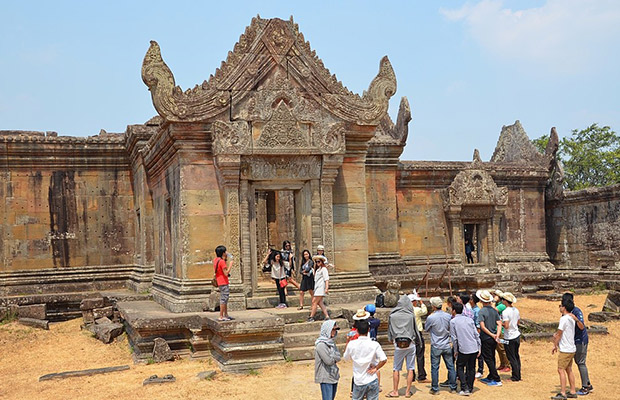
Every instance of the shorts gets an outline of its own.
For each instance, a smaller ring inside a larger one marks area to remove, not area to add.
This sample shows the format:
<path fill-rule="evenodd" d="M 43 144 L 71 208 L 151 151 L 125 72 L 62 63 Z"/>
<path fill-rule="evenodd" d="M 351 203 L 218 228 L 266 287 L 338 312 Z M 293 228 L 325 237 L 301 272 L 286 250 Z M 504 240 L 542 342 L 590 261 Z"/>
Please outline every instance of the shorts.
<path fill-rule="evenodd" d="M 571 353 L 559 352 L 558 355 L 558 367 L 559 369 L 563 369 L 565 370 L 569 368 L 572 364 L 575 353 Z"/>
<path fill-rule="evenodd" d="M 393 371 L 401 371 L 404 362 L 406 359 L 407 370 L 415 370 L 416 354 L 416 345 L 412 342 L 408 348 L 401 348 L 395 347 L 394 352 L 394 362 Z"/>
<path fill-rule="evenodd" d="M 220 304 L 227 304 L 229 299 L 230 292 L 229 285 L 221 285 L 219 286 L 220 292 Z"/>
<path fill-rule="evenodd" d="M 314 290 L 314 278 L 313 276 L 303 275 L 301 284 L 300 291 L 305 292 L 310 290 Z"/>

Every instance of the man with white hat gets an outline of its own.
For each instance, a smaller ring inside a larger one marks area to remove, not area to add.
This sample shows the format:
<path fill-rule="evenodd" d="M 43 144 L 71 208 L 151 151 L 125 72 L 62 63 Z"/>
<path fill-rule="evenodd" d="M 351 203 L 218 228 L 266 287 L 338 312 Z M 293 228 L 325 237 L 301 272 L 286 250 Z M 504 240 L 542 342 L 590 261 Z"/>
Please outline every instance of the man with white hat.
<path fill-rule="evenodd" d="M 448 371 L 448 379 L 450 391 L 456 391 L 457 386 L 456 381 L 456 371 L 455 371 L 450 338 L 450 325 L 451 315 L 442 310 L 442 299 L 439 297 L 431 297 L 430 302 L 433 312 L 427 318 L 425 324 L 425 330 L 430 333 L 431 341 L 431 385 L 430 394 L 434 395 L 439 394 L 439 366 L 440 360 L 442 357 Z"/>
<path fill-rule="evenodd" d="M 511 368 L 512 373 L 510 379 L 515 382 L 520 381 L 521 379 L 521 364 L 519 352 L 521 334 L 518 328 L 518 324 L 520 320 L 520 314 L 518 309 L 514 305 L 517 301 L 516 297 L 511 292 L 505 292 L 501 295 L 507 308 L 502 312 L 502 319 L 504 330 L 504 339 L 509 342 L 505 346 L 506 352 Z"/>
<path fill-rule="evenodd" d="M 489 373 L 487 377 L 480 380 L 481 382 L 491 386 L 502 386 L 501 380 L 496 368 L 495 355 L 496 344 L 499 338 L 501 326 L 501 322 L 499 314 L 496 309 L 492 307 L 493 297 L 488 290 L 477 290 L 476 295 L 484 305 L 479 314 L 481 349 L 483 358 L 489 369 Z"/>
<path fill-rule="evenodd" d="M 425 329 L 421 317 L 427 315 L 428 311 L 426 306 L 415 289 L 414 289 L 413 293 L 408 295 L 409 299 L 412 303 L 414 309 L 416 326 L 418 333 L 420 333 Z M 419 334 L 419 344 L 416 348 L 416 357 L 418 373 L 418 382 L 423 383 L 428 383 L 427 376 L 424 365 L 425 342 L 423 336 Z"/>

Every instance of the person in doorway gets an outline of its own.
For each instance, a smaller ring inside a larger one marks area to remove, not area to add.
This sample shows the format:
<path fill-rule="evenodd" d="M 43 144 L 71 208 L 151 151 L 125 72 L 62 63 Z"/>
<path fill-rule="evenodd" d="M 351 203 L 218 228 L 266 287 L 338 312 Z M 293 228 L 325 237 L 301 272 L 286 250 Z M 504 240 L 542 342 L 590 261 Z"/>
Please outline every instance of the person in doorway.
<path fill-rule="evenodd" d="M 287 281 L 298 289 L 300 289 L 300 286 L 297 282 L 295 278 L 295 260 L 294 255 L 292 249 L 291 242 L 286 239 L 283 243 L 281 252 L 284 268 L 286 273 Z M 289 295 L 288 294 L 287 288 L 285 285 L 285 294 Z"/>
<path fill-rule="evenodd" d="M 303 309 L 305 292 L 309 292 L 312 299 L 314 291 L 314 263 L 312 259 L 311 254 L 309 250 L 303 250 L 302 255 L 302 264 L 301 268 L 302 280 L 300 287 L 299 300 L 300 307 L 299 305 L 298 311 Z"/>
<path fill-rule="evenodd" d="M 495 351 L 501 328 L 501 322 L 499 314 L 496 309 L 492 307 L 493 297 L 488 290 L 478 290 L 476 294 L 483 304 L 483 308 L 479 312 L 480 335 L 481 341 L 481 350 L 483 358 L 489 370 L 488 376 L 479 381 L 490 386 L 502 386 L 501 379 L 497 371 L 496 366 Z"/>
<path fill-rule="evenodd" d="M 324 296 L 328 294 L 329 290 L 329 274 L 325 265 L 327 260 L 323 255 L 315 255 L 313 259 L 315 266 L 314 275 L 315 283 L 310 316 L 307 321 L 310 322 L 314 321 L 314 317 L 318 308 L 322 309 L 325 319 L 329 319 L 328 311 L 323 301 Z"/>
<path fill-rule="evenodd" d="M 270 266 L 271 270 L 271 277 L 275 282 L 279 298 L 279 303 L 275 308 L 286 308 L 286 295 L 284 289 L 286 285 L 286 274 L 280 251 L 275 250 L 271 250 L 271 252 L 267 255 L 263 261 L 263 264 Z"/>
<path fill-rule="evenodd" d="M 233 265 L 233 257 L 226 252 L 226 247 L 222 245 L 215 248 L 216 257 L 213 261 L 215 275 L 218 287 L 220 291 L 220 315 L 217 321 L 229 321 L 233 319 L 228 315 L 227 306 L 230 292 L 229 287 L 229 279 L 228 279 L 230 271 Z"/>
<path fill-rule="evenodd" d="M 472 252 L 476 250 L 475 249 L 473 244 L 469 239 L 465 239 L 465 251 L 467 259 L 467 263 L 469 264 L 471 263 L 473 264 L 474 262 L 472 254 Z"/>
<path fill-rule="evenodd" d="M 576 316 L 570 312 L 574 309 L 574 304 L 572 300 L 568 299 L 560 304 L 559 309 L 562 316 L 559 323 L 558 329 L 554 335 L 554 339 L 553 348 L 550 354 L 553 354 L 559 350 L 558 359 L 558 372 L 560 380 L 560 392 L 555 395 L 552 399 L 559 400 L 563 400 L 569 398 L 577 398 L 575 387 L 575 378 L 572 369 L 572 365 L 576 350 L 574 339 L 575 332 Z M 566 394 L 566 383 L 568 377 L 570 392 Z"/>
<path fill-rule="evenodd" d="M 574 361 L 578 367 L 582 384 L 581 389 L 577 391 L 577 395 L 586 395 L 594 390 L 590 382 L 588 370 L 586 365 L 587 349 L 589 340 L 586 326 L 585 325 L 583 313 L 578 307 L 575 306 L 571 312 L 576 317 L 575 342 L 576 350 L 574 358 Z M 565 301 L 570 300 L 574 302 L 574 298 L 572 293 L 564 293 L 561 300 Z"/>
<path fill-rule="evenodd" d="M 502 314 L 502 320 L 504 329 L 504 339 L 509 343 L 505 343 L 505 350 L 512 370 L 511 381 L 517 382 L 521 380 L 521 362 L 519 353 L 520 343 L 520 338 L 521 334 L 518 328 L 520 317 L 519 310 L 513 305 L 517 300 L 515 296 L 510 292 L 506 292 L 502 295 L 506 308 Z"/>
<path fill-rule="evenodd" d="M 398 397 L 399 376 L 405 360 L 407 365 L 407 376 L 405 396 L 408 398 L 412 396 L 412 384 L 414 379 L 416 351 L 415 341 L 416 337 L 415 324 L 415 315 L 412 303 L 408 297 L 409 296 L 401 295 L 397 304 L 390 314 L 388 322 L 388 340 L 394 344 L 393 386 L 393 390 L 386 395 L 386 397 Z"/>
<path fill-rule="evenodd" d="M 340 353 L 334 341 L 339 329 L 334 320 L 327 320 L 322 324 L 319 338 L 315 341 L 315 383 L 319 383 L 321 388 L 322 400 L 333 400 L 335 399 L 339 378 L 340 378 L 339 369 L 336 364 L 340 361 L 341 357 Z"/>

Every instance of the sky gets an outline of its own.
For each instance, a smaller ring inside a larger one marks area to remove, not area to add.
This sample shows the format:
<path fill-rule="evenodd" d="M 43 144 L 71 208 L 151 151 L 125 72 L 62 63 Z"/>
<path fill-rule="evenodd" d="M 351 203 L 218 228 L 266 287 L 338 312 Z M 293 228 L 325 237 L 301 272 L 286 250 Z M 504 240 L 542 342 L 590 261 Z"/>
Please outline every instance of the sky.
<path fill-rule="evenodd" d="M 147 88 L 141 80 L 141 63 L 152 39 L 159 43 L 163 57 L 183 90 L 200 83 L 216 71 L 254 16 L 292 18 L 328 69 L 351 91 L 361 94 L 377 73 L 382 56 L 388 55 L 397 78 L 398 89 L 390 104 L 390 114 L 395 120 L 402 95 L 408 98 L 412 111 L 408 142 L 400 160 L 471 160 L 474 148 L 479 149 L 483 160 L 490 160 L 502 127 L 519 120 L 531 139 L 542 136 L 555 126 L 561 138 L 595 123 L 620 131 L 620 2 L 615 0 L 574 0 L 396 1 L 388 2 L 366 1 L 215 1 L 40 1 L 16 2 L 0 1 L 0 130 L 56 131 L 59 135 L 92 136 L 101 131 L 124 132 L 127 125 L 144 123 L 156 114 Z"/>

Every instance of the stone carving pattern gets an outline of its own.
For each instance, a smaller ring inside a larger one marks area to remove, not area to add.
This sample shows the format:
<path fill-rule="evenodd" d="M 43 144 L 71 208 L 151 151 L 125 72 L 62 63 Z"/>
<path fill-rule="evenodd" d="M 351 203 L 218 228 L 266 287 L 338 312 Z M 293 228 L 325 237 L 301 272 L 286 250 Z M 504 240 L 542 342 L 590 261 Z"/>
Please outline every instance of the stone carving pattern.
<path fill-rule="evenodd" d="M 288 157 L 281 156 L 277 157 L 272 157 L 254 158 L 251 163 L 243 162 L 241 168 L 241 174 L 244 179 L 255 180 L 268 180 L 287 179 L 300 180 L 319 179 L 321 175 L 321 165 L 319 156 L 311 157 Z"/>
<path fill-rule="evenodd" d="M 247 123 L 244 121 L 238 121 L 233 123 L 229 123 L 218 121 L 213 122 L 213 155 L 226 154 L 251 154 L 251 135 Z"/>
<path fill-rule="evenodd" d="M 399 145 L 404 146 L 408 136 L 408 124 L 411 120 L 411 112 L 407 97 L 402 97 L 396 124 L 394 124 L 387 113 L 377 128 L 377 133 L 370 142 L 372 144 L 376 144 Z"/>
<path fill-rule="evenodd" d="M 256 143 L 256 147 L 273 148 L 289 148 L 308 147 L 309 143 L 307 136 L 300 129 L 297 121 L 286 104 L 283 99 L 279 103 L 273 113 L 270 120 L 266 122 L 259 138 Z"/>
<path fill-rule="evenodd" d="M 546 163 L 545 158 L 536 148 L 531 142 L 519 121 L 512 125 L 503 127 L 496 148 L 490 162 L 505 162 L 525 164 L 529 164 L 534 163 L 542 166 Z"/>
<path fill-rule="evenodd" d="M 227 213 L 226 217 L 227 227 L 227 234 L 226 241 L 228 250 L 236 260 L 240 260 L 240 241 L 239 232 L 240 228 L 239 217 L 239 195 L 237 187 L 226 187 L 227 195 Z M 231 280 L 236 283 L 241 282 L 241 275 L 240 277 L 241 267 L 240 262 L 233 263 L 233 270 L 231 270 Z"/>
<path fill-rule="evenodd" d="M 335 265 L 335 261 L 333 255 L 334 248 L 333 227 L 333 200 L 332 185 L 329 184 L 321 186 L 321 202 L 322 214 L 323 244 L 325 247 L 325 253 L 328 259 Z"/>

